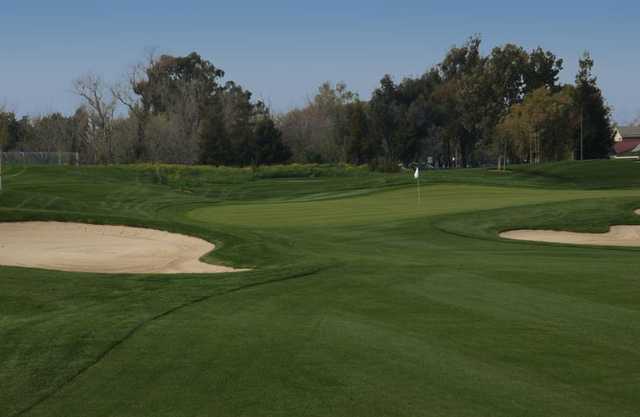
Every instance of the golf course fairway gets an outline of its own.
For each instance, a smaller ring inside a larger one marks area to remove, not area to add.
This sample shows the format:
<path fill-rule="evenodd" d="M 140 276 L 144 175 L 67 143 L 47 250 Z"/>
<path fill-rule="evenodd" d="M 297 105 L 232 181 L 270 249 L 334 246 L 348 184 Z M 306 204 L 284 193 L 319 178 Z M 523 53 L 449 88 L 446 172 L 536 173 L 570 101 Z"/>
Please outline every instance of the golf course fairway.
<path fill-rule="evenodd" d="M 158 417 L 207 416 L 349 416 L 562 416 L 637 416 L 640 405 L 640 248 L 576 246 L 500 239 L 499 234 L 505 230 L 538 229 L 593 233 L 607 231 L 610 225 L 640 225 L 640 165 L 629 161 L 589 161 L 518 167 L 505 174 L 482 169 L 427 171 L 421 180 L 420 201 L 411 173 L 383 174 L 352 167 L 280 167 L 249 169 L 140 165 L 104 167 L 8 167 L 4 190 L 0 194 L 0 222 L 52 221 L 140 227 L 193 236 L 216 245 L 202 261 L 248 271 L 217 274 L 96 274 L 0 266 L 0 416 L 151 416 Z"/>

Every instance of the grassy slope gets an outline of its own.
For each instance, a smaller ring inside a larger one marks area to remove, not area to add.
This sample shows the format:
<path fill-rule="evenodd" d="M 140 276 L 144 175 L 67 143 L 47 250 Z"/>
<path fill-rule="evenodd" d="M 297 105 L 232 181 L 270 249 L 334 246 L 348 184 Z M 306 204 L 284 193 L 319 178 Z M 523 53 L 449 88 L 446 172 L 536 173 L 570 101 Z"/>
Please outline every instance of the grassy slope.
<path fill-rule="evenodd" d="M 473 170 L 428 173 L 419 206 L 412 182 L 402 175 L 389 176 L 323 168 L 310 172 L 298 167 L 293 179 L 280 169 L 255 173 L 246 171 L 155 167 L 14 170 L 6 181 L 9 190 L 0 195 L 0 220 L 42 218 L 147 225 L 201 236 L 224 243 L 210 258 L 233 265 L 258 266 L 254 272 L 221 276 L 117 276 L 63 273 L 0 267 L 0 416 L 206 416 L 310 415 L 547 416 L 634 415 L 640 406 L 640 315 L 637 249 L 580 247 L 499 241 L 495 232 L 511 227 L 567 227 L 578 230 L 603 230 L 608 224 L 640 222 L 630 211 L 640 205 L 638 166 L 628 162 L 597 161 L 532 168 L 518 167 L 509 175 Z"/>

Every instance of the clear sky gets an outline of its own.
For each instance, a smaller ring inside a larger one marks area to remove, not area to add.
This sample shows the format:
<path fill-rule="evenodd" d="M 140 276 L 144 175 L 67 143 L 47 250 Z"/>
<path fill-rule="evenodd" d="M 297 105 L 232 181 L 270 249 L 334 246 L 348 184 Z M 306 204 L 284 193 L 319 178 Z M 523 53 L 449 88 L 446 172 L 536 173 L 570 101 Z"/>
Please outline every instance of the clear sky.
<path fill-rule="evenodd" d="M 593 55 L 600 84 L 618 122 L 625 123 L 640 113 L 640 0 L 576 1 L 572 0 L 500 1 L 393 1 L 272 1 L 124 0 L 83 1 L 69 0 L 49 1 L 22 0 L 3 2 L 0 12 L 0 102 L 21 114 L 35 114 L 57 110 L 69 113 L 79 102 L 69 91 L 73 78 L 91 70 L 110 80 L 116 80 L 149 49 L 178 55 L 196 51 L 227 72 L 227 79 L 233 79 L 263 98 L 278 112 L 303 104 L 323 80 L 342 81 L 366 99 L 384 73 L 389 73 L 398 80 L 405 76 L 418 75 L 441 59 L 448 48 L 477 33 L 483 37 L 485 53 L 495 46 L 512 41 L 529 49 L 539 45 L 565 59 L 562 81 L 573 81 L 579 55 L 587 48 Z"/>

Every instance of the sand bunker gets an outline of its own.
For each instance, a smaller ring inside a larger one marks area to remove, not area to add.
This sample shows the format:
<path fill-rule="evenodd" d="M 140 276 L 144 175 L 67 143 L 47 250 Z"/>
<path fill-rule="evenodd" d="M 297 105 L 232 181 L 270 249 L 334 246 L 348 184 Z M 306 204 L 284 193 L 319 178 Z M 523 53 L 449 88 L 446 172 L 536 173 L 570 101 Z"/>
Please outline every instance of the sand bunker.
<path fill-rule="evenodd" d="M 617 226 L 611 226 L 609 231 L 605 233 L 583 233 L 549 230 L 513 230 L 500 233 L 500 237 L 508 239 L 570 244 L 581 245 L 615 246 L 640 247 L 640 225 L 619 225 Z M 634 212 L 640 215 L 640 209 Z"/>
<path fill-rule="evenodd" d="M 213 250 L 216 246 L 204 240 L 188 236 L 149 229 L 120 226 L 110 226 L 54 222 L 22 222 L 20 223 L 0 223 L 0 265 L 38 268 L 67 271 L 107 273 L 217 273 L 239 271 L 232 268 L 199 262 L 199 258 Z"/>

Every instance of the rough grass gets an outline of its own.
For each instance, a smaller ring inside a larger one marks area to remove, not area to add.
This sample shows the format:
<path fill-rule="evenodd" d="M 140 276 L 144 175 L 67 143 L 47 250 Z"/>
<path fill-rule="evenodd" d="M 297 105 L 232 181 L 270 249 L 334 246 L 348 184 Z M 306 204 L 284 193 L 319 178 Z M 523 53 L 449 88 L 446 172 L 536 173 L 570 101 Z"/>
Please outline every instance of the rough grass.
<path fill-rule="evenodd" d="M 614 223 L 640 223 L 631 210 L 640 206 L 637 165 L 619 160 L 514 168 L 510 173 L 470 170 L 428 172 L 423 179 L 422 201 L 418 204 L 415 185 L 408 174 L 383 175 L 360 170 L 338 174 L 329 167 L 280 167 L 265 177 L 229 168 L 161 167 L 167 181 L 153 180 L 155 166 L 11 169 L 0 199 L 0 220 L 48 219 L 143 225 L 201 236 L 223 244 L 210 258 L 231 265 L 257 267 L 253 272 L 213 276 L 95 275 L 0 267 L 0 416 L 410 416 L 635 416 L 640 406 L 640 283 L 636 277 L 640 262 L 637 249 L 577 247 L 498 240 L 497 233 L 507 228 L 546 227 L 599 231 Z"/>

